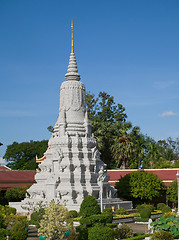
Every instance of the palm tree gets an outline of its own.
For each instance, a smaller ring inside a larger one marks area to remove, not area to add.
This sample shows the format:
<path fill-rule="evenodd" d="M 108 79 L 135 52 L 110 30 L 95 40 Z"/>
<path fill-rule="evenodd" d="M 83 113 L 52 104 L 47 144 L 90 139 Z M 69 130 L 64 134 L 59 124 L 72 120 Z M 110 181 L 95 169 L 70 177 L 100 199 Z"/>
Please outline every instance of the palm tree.
<path fill-rule="evenodd" d="M 128 130 L 132 127 L 131 123 L 128 122 L 123 125 L 123 129 L 121 129 L 120 134 L 120 136 L 116 137 L 114 145 L 112 145 L 112 149 L 113 157 L 115 158 L 116 164 L 117 167 L 121 167 L 123 169 L 129 168 L 129 163 L 132 156 L 134 152 L 134 145 L 132 141 L 132 137 L 130 133 L 127 133 Z"/>

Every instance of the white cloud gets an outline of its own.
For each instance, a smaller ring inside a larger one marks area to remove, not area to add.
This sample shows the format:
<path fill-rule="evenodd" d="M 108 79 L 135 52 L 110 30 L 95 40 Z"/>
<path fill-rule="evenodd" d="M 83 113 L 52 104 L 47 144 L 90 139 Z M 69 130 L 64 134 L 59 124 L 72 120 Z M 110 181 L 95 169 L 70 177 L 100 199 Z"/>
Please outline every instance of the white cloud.
<path fill-rule="evenodd" d="M 161 117 L 166 117 L 175 116 L 179 114 L 172 111 L 168 111 L 167 112 L 163 112 L 163 113 L 158 115 Z"/>
<path fill-rule="evenodd" d="M 1 156 L 0 159 L 0 165 L 4 165 L 8 163 L 4 160 L 6 159 L 3 159 Z"/>

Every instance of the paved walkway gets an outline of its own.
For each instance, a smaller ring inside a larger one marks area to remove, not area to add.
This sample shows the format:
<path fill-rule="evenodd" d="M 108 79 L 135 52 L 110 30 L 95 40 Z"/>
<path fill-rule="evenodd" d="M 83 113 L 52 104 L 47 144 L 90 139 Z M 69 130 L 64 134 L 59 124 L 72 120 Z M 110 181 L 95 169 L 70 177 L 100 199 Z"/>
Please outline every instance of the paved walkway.
<path fill-rule="evenodd" d="M 147 224 L 143 224 L 133 223 L 127 223 L 127 225 L 131 226 L 133 230 L 134 233 L 142 232 L 140 233 L 146 233 L 147 229 Z"/>

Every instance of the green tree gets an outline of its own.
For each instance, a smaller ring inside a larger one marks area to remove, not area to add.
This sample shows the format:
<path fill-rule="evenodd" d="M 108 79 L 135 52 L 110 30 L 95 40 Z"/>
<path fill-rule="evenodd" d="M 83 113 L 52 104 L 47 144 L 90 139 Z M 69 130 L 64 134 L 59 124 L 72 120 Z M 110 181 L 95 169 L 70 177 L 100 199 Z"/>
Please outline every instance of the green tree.
<path fill-rule="evenodd" d="M 18 202 L 24 199 L 27 192 L 26 190 L 31 186 L 24 186 L 22 187 L 11 188 L 7 189 L 7 190 L 5 194 L 5 200 L 6 198 L 8 202 Z"/>
<path fill-rule="evenodd" d="M 165 187 L 163 182 L 158 177 L 158 176 L 152 173 L 145 172 L 141 171 L 137 171 L 126 175 L 123 177 L 121 177 L 115 186 L 117 190 L 118 197 L 122 197 L 129 200 L 133 200 L 135 202 L 148 202 L 155 198 L 162 196 L 165 190 Z"/>
<path fill-rule="evenodd" d="M 174 180 L 169 186 L 167 189 L 167 199 L 172 202 L 177 203 L 178 201 L 178 193 L 177 184 L 177 180 Z"/>
<path fill-rule="evenodd" d="M 149 140 L 146 150 L 147 150 L 146 157 L 144 161 L 144 168 L 169 168 L 176 167 L 175 165 L 179 156 L 179 154 L 178 147 L 179 143 L 178 139 L 174 140 L 173 140 L 170 138 L 166 139 L 168 140 L 160 140 L 157 142 L 156 142 L 152 139 Z"/>
<path fill-rule="evenodd" d="M 42 219 L 40 222 L 40 227 L 38 230 L 38 234 L 46 236 L 48 240 L 52 239 L 54 240 L 57 239 L 63 239 L 65 235 L 65 231 L 71 230 L 72 228 L 72 224 L 69 219 L 69 213 L 66 207 L 62 205 L 55 204 L 54 202 L 50 202 L 48 207 L 45 208 L 45 214 L 44 214 Z"/>
<path fill-rule="evenodd" d="M 85 197 L 81 204 L 80 209 L 80 215 L 84 217 L 88 217 L 92 215 L 101 213 L 101 210 L 99 205 L 95 197 L 89 195 Z"/>
<path fill-rule="evenodd" d="M 34 141 L 18 143 L 17 142 L 13 142 L 13 144 L 9 145 L 4 156 L 5 160 L 8 162 L 7 166 L 13 169 L 31 170 L 35 170 L 37 168 L 36 159 L 36 154 L 38 157 L 42 157 L 47 148 L 48 144 L 48 141 L 46 140 L 42 140 L 44 141 Z"/>
<path fill-rule="evenodd" d="M 139 168 L 143 162 L 146 152 L 148 137 L 143 136 L 140 132 L 140 128 L 136 126 L 132 128 L 132 123 L 126 121 L 127 117 L 125 109 L 121 104 L 117 104 L 114 102 L 114 98 L 105 92 L 100 92 L 96 99 L 95 95 L 88 92 L 86 96 L 88 114 L 90 120 L 92 124 L 92 130 L 96 139 L 98 144 L 98 148 L 101 153 L 101 159 L 107 164 L 108 168 L 114 168 L 118 167 L 127 168 Z"/>
<path fill-rule="evenodd" d="M 108 168 L 109 168 L 113 167 L 114 163 L 114 158 L 112 153 L 111 146 L 114 144 L 115 138 L 118 135 L 122 125 L 126 120 L 127 116 L 125 112 L 125 108 L 120 104 L 116 104 L 114 100 L 113 96 L 111 96 L 105 92 L 101 92 L 99 93 L 97 98 L 96 99 L 95 95 L 88 92 L 86 95 L 87 110 L 88 112 L 89 119 L 92 125 L 92 131 L 94 135 L 97 140 L 99 150 L 101 153 L 101 159 L 107 164 Z"/>

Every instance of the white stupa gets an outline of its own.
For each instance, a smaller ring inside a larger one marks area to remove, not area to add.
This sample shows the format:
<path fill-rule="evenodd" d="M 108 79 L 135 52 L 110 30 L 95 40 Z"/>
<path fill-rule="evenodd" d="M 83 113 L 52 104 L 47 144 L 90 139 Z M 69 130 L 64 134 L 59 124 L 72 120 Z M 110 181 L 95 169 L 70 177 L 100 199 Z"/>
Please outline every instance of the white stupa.
<path fill-rule="evenodd" d="M 119 199 L 115 198 L 116 190 L 108 183 L 109 179 L 109 176 L 105 170 L 105 166 L 104 162 L 100 160 L 100 153 L 97 148 L 96 140 L 91 131 L 91 125 L 88 119 L 88 116 L 86 108 L 86 101 L 85 86 L 80 80 L 80 75 L 78 72 L 76 58 L 74 53 L 73 38 L 73 22 L 72 24 L 72 46 L 68 68 L 67 72 L 65 76 L 65 80 L 62 84 L 60 90 L 60 106 L 58 119 L 54 127 L 54 130 L 48 143 L 48 148 L 44 155 L 44 159 L 39 166 L 39 168 L 35 176 L 36 183 L 31 186 L 28 190 L 29 196 L 25 198 L 22 202 L 15 205 L 13 203 L 9 204 L 16 207 L 19 212 L 20 210 L 20 206 L 26 207 L 29 203 L 35 204 L 41 201 L 45 202 L 49 202 L 53 200 L 57 202 L 65 203 L 69 210 L 79 210 L 82 200 L 88 195 L 93 195 L 100 203 L 100 189 L 101 177 L 103 181 L 103 207 L 108 207 L 112 205 L 118 208 L 122 206 L 129 209 L 132 208 L 132 203 L 122 201 Z"/>

